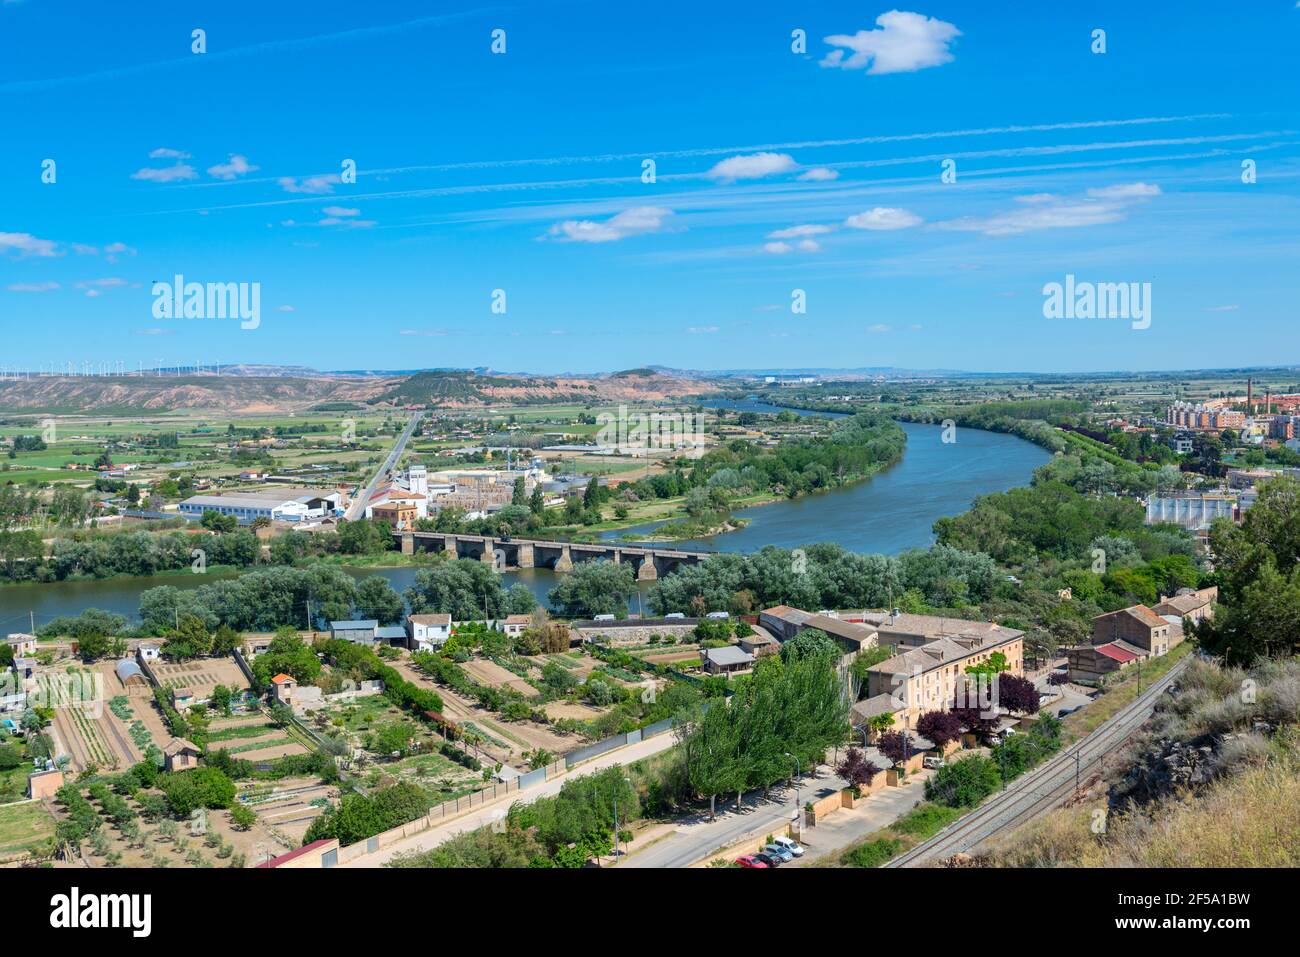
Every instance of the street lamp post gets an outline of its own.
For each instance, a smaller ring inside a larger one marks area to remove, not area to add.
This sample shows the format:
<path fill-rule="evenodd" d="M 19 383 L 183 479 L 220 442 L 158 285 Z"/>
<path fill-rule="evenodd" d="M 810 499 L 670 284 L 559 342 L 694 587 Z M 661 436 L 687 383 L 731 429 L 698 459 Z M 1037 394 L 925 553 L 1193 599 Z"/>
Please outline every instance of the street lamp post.
<path fill-rule="evenodd" d="M 623 775 L 618 781 L 614 782 L 613 789 L 613 822 L 614 826 L 613 837 L 613 855 L 615 863 L 619 854 L 619 835 L 620 831 L 619 827 L 618 808 L 617 798 L 618 784 L 625 781 L 634 788 L 630 779 Z"/>
<path fill-rule="evenodd" d="M 792 820 L 797 824 L 799 820 L 800 807 L 799 800 L 799 778 L 801 773 L 800 764 L 797 758 L 789 752 L 785 752 L 785 756 L 790 757 L 794 762 L 795 767 L 794 790 L 794 806 L 795 812 Z M 802 835 L 802 827 L 798 827 L 799 834 Z"/>

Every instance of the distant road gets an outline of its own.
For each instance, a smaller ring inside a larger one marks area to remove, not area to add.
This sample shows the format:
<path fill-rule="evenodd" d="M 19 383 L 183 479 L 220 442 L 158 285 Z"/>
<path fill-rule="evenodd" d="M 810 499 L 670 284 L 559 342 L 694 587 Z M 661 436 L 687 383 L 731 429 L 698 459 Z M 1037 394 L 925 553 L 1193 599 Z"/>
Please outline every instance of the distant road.
<path fill-rule="evenodd" d="M 804 774 L 799 783 L 799 804 L 794 801 L 794 788 L 787 783 L 772 786 L 770 798 L 764 799 L 761 788 L 744 796 L 741 811 L 720 796 L 717 818 L 709 821 L 707 811 L 695 810 L 672 834 L 628 855 L 618 866 L 625 868 L 681 868 L 688 867 L 715 852 L 755 834 L 782 833 L 804 800 L 822 789 L 841 790 L 847 783 L 833 774 L 818 778 Z"/>
<path fill-rule="evenodd" d="M 366 508 L 376 488 L 389 476 L 399 460 L 423 413 L 415 411 L 387 457 L 369 483 L 356 497 L 345 513 L 345 518 L 351 521 L 364 516 Z"/>
<path fill-rule="evenodd" d="M 997 834 L 1024 824 L 1035 817 L 1061 805 L 1070 797 L 1076 785 L 1076 773 L 1079 780 L 1086 778 L 1110 755 L 1128 742 L 1132 735 L 1149 717 L 1159 699 L 1187 666 L 1190 656 L 1179 662 L 1141 694 L 1081 741 L 1014 781 L 975 810 L 932 838 L 890 861 L 885 867 L 914 867 L 970 850 Z"/>

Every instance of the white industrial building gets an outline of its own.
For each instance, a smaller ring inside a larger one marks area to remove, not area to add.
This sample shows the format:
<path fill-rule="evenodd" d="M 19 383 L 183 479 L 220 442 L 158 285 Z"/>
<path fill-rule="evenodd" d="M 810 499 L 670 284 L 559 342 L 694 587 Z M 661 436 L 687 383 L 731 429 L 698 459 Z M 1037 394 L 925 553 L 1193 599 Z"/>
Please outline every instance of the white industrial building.
<path fill-rule="evenodd" d="M 182 515 L 188 518 L 200 519 L 207 511 L 235 517 L 242 524 L 248 524 L 260 517 L 294 524 L 343 514 L 343 494 L 338 491 L 298 488 L 269 488 L 265 490 L 193 496 L 181 502 L 179 508 Z"/>

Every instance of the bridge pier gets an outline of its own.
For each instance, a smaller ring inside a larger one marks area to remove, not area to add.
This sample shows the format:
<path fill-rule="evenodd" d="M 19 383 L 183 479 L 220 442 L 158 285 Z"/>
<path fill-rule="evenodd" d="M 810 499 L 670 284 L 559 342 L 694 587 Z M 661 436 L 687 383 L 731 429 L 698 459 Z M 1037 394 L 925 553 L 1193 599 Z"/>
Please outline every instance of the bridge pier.
<path fill-rule="evenodd" d="M 517 548 L 516 566 L 521 569 L 535 567 L 535 562 L 534 547 L 532 543 L 520 543 Z"/>
<path fill-rule="evenodd" d="M 555 572 L 571 572 L 573 569 L 573 562 L 571 556 L 570 548 L 567 544 L 562 546 L 560 555 L 557 559 L 554 568 Z"/>
<path fill-rule="evenodd" d="M 457 540 L 456 536 L 448 534 L 444 536 L 444 543 L 443 545 L 444 551 L 449 559 L 454 560 L 458 557 Z"/>
<path fill-rule="evenodd" d="M 401 537 L 401 553 L 404 555 L 413 555 L 415 550 L 414 543 L 414 536 L 410 533 L 403 533 Z"/>
<path fill-rule="evenodd" d="M 482 545 L 482 549 L 478 557 L 480 562 L 495 565 L 495 557 L 494 540 L 490 539 L 485 539 Z"/>
<path fill-rule="evenodd" d="M 648 553 L 643 556 L 641 563 L 638 568 L 636 577 L 638 581 L 656 581 L 658 578 L 658 573 L 653 555 Z"/>

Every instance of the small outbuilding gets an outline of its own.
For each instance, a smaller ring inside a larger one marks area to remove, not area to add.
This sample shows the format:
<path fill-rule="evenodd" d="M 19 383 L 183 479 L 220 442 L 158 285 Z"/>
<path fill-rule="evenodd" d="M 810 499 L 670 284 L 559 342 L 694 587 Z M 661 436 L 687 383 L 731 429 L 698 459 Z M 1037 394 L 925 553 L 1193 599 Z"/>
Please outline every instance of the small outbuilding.
<path fill-rule="evenodd" d="M 175 738 L 163 749 L 166 769 L 170 771 L 182 771 L 198 767 L 200 752 L 199 748 L 191 742 L 183 738 Z"/>
<path fill-rule="evenodd" d="M 753 655 L 736 646 L 728 645 L 723 647 L 703 649 L 701 655 L 704 668 L 709 674 L 730 674 L 751 670 L 755 660 Z"/>

